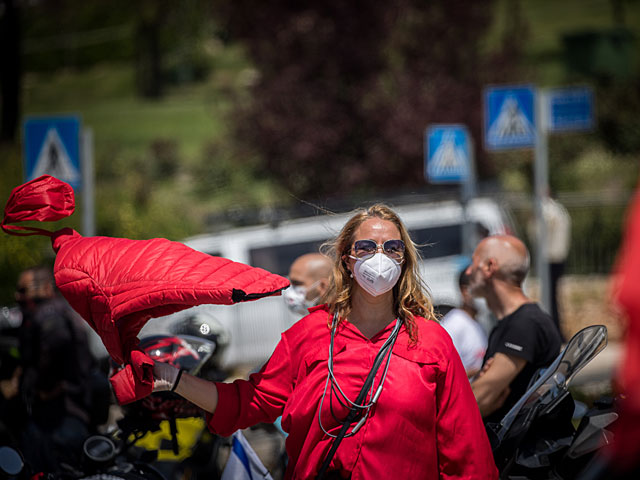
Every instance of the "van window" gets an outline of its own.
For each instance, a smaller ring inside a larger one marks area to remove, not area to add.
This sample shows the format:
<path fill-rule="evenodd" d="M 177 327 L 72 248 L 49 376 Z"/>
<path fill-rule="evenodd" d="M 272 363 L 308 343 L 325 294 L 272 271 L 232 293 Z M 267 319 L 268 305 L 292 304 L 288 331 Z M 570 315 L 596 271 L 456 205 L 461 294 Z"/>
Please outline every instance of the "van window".
<path fill-rule="evenodd" d="M 280 245 L 251 249 L 249 252 L 250 263 L 252 266 L 262 268 L 278 275 L 287 276 L 289 271 L 290 266 L 297 257 L 304 254 L 318 252 L 320 247 L 325 240 L 316 240 L 312 241 L 304 242 Z"/>
<path fill-rule="evenodd" d="M 409 232 L 412 240 L 416 243 L 423 259 L 430 259 L 456 255 L 461 255 L 463 251 L 462 237 L 463 231 L 463 224 L 455 224 L 446 226 L 430 227 L 419 229 L 410 229 Z M 480 239 L 488 235 L 489 229 L 480 222 L 474 222 L 476 233 Z"/>
<path fill-rule="evenodd" d="M 445 226 L 431 227 L 416 229 L 411 229 L 409 233 L 413 241 L 416 243 L 423 259 L 437 258 L 447 256 L 458 255 L 462 253 L 462 225 L 459 224 Z"/>

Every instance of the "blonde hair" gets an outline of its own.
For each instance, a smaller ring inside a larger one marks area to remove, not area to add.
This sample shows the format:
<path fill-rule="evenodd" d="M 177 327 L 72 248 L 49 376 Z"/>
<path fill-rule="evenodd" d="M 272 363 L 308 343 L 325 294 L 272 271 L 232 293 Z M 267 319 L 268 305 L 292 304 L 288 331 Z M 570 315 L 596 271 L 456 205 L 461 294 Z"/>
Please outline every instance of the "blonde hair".
<path fill-rule="evenodd" d="M 335 239 L 322 245 L 321 251 L 330 257 L 333 263 L 329 288 L 324 296 L 323 301 L 328 304 L 332 314 L 337 313 L 340 321 L 348 316 L 351 310 L 351 298 L 354 281 L 351 277 L 342 256 L 349 254 L 357 230 L 363 222 L 369 219 L 376 218 L 392 222 L 399 230 L 401 238 L 406 246 L 401 276 L 393 289 L 393 308 L 395 315 L 403 320 L 412 343 L 417 342 L 417 330 L 415 320 L 415 316 L 436 320 L 432 302 L 427 292 L 427 288 L 420 276 L 419 270 L 420 254 L 410 237 L 408 231 L 396 213 L 390 208 L 383 204 L 375 204 L 366 209 L 360 209 L 349 219 Z"/>

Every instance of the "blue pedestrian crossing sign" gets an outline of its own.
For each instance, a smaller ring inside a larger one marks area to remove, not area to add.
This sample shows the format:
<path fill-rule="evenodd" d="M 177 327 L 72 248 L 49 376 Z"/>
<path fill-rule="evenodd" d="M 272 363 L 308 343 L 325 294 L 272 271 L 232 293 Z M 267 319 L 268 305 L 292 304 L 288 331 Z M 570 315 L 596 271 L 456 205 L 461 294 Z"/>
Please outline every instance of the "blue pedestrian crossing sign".
<path fill-rule="evenodd" d="M 470 136 L 467 129 L 464 125 L 445 125 L 429 125 L 425 135 L 425 179 L 432 183 L 461 183 L 468 180 L 470 173 L 471 149 Z"/>
<path fill-rule="evenodd" d="M 51 175 L 69 184 L 76 190 L 81 189 L 80 148 L 79 140 L 80 130 L 80 120 L 78 116 L 72 115 L 62 115 L 49 117 L 27 117 L 23 125 L 23 138 L 24 146 L 23 169 L 25 180 L 28 181 L 45 174 Z"/>
<path fill-rule="evenodd" d="M 531 86 L 500 86 L 485 89 L 484 101 L 485 105 L 484 128 L 484 141 L 486 150 L 503 150 L 508 149 L 531 148 L 535 147 L 536 137 L 535 100 L 535 88 Z"/>

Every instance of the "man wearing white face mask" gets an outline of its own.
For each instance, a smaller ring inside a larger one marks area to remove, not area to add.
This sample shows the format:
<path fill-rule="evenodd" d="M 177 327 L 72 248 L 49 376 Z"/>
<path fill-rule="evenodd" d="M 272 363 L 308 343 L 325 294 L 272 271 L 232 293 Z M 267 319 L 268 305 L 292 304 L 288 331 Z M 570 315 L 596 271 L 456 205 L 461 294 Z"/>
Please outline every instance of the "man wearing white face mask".
<path fill-rule="evenodd" d="M 301 316 L 308 314 L 308 309 L 318 304 L 319 301 L 327 290 L 332 267 L 330 259 L 326 256 L 319 253 L 310 253 L 299 256 L 292 264 L 289 273 L 290 287 L 283 291 L 282 295 L 286 305 L 292 313 Z"/>

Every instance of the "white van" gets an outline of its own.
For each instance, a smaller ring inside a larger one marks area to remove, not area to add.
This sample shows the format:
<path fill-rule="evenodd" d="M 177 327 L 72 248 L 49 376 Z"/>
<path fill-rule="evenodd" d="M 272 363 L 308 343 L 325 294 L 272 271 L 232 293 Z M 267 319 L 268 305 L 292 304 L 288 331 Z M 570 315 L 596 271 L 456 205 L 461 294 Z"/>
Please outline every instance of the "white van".
<path fill-rule="evenodd" d="M 286 276 L 292 262 L 301 254 L 317 251 L 322 243 L 336 236 L 352 213 L 329 215 L 320 215 L 308 218 L 285 221 L 275 226 L 265 225 L 239 228 L 187 238 L 183 243 L 199 251 L 258 267 Z M 393 206 L 407 227 L 414 242 L 418 244 L 423 259 L 421 271 L 435 304 L 457 305 L 459 300 L 457 278 L 460 271 L 471 259 L 464 254 L 463 239 L 464 212 L 460 203 L 455 201 L 443 201 L 397 206 Z M 297 320 L 287 309 L 281 297 L 268 297 L 257 301 L 228 306 L 200 306 L 195 309 L 206 309 L 230 332 L 230 344 L 221 360 L 226 368 L 251 365 L 259 365 L 269 357 L 280 338 L 280 334 Z M 487 198 L 477 198 L 468 203 L 467 214 L 470 222 L 481 235 L 512 232 L 512 223 L 504 209 L 495 201 Z M 153 327 L 158 328 L 162 324 L 157 319 L 147 323 L 141 334 L 150 333 Z M 178 321 L 186 313 L 180 312 L 170 317 L 170 321 Z"/>

